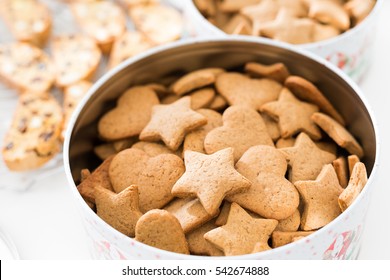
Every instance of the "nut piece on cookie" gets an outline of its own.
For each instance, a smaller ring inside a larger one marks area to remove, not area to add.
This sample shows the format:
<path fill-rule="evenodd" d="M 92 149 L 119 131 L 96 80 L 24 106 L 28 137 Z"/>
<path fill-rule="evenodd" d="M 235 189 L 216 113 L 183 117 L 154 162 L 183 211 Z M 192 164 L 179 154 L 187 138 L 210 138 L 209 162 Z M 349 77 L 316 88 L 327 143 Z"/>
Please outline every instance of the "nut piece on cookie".
<path fill-rule="evenodd" d="M 109 53 L 114 42 L 117 38 L 125 32 L 126 24 L 126 18 L 124 13 L 118 5 L 110 1 L 98 1 L 94 2 L 90 2 L 84 3 L 78 2 L 71 4 L 72 11 L 77 21 L 83 30 L 90 36 L 96 40 L 103 53 Z"/>
<path fill-rule="evenodd" d="M 150 121 L 142 131 L 139 138 L 146 141 L 157 141 L 162 140 L 171 150 L 176 151 L 182 143 L 186 134 L 206 124 L 207 122 L 207 118 L 191 109 L 191 97 L 186 96 L 171 104 L 167 105 L 159 105 L 153 106 L 152 116 Z"/>
<path fill-rule="evenodd" d="M 134 237 L 136 224 L 142 214 L 139 209 L 138 192 L 138 187 L 133 185 L 123 190 L 117 194 L 104 188 L 98 187 L 95 188 L 95 196 L 97 215 L 114 228 L 124 234 L 130 237 Z"/>
<path fill-rule="evenodd" d="M 250 108 L 242 106 L 230 106 L 223 114 L 223 126 L 215 128 L 208 133 L 204 141 L 204 148 L 207 153 L 210 154 L 225 148 L 230 147 L 234 148 L 234 160 L 238 161 L 243 154 L 251 147 L 257 145 L 265 145 L 274 146 L 273 142 L 268 133 L 267 128 L 260 114 Z"/>
<path fill-rule="evenodd" d="M 55 71 L 52 63 L 48 56 L 40 49 L 28 43 L 10 43 L 6 44 L 0 45 L 0 78 L 2 78 L 9 84 L 22 92 L 27 91 L 40 93 L 48 91 L 51 87 L 54 81 Z"/>
<path fill-rule="evenodd" d="M 182 33 L 184 24 L 181 14 L 177 10 L 172 7 L 167 6 L 159 4 L 157 5 L 140 5 L 130 8 L 129 13 L 130 17 L 134 23 L 136 28 L 146 36 L 152 42 L 157 45 L 171 42 L 179 39 Z"/>
<path fill-rule="evenodd" d="M 338 200 L 341 210 L 344 211 L 350 206 L 360 193 L 366 184 L 367 182 L 367 174 L 366 169 L 364 163 L 360 162 L 359 162 L 357 163 L 356 163 L 351 174 L 351 176 L 348 185 L 340 195 Z"/>
<path fill-rule="evenodd" d="M 94 40 L 89 37 L 82 35 L 60 35 L 62 36 L 55 37 L 52 42 L 52 53 L 54 65 L 56 69 L 56 84 L 60 87 L 65 87 L 84 80 L 90 80 L 99 66 L 101 56 L 101 52 Z"/>
<path fill-rule="evenodd" d="M 298 190 L 303 200 L 304 208 L 301 220 L 301 229 L 306 231 L 318 229 L 326 225 L 335 219 L 341 212 L 338 202 L 338 198 L 344 189 L 339 184 L 336 172 L 331 164 L 325 164 L 320 173 L 315 180 L 297 181 L 294 184 Z"/>
<path fill-rule="evenodd" d="M 153 209 L 144 214 L 137 222 L 135 232 L 135 240 L 160 249 L 183 254 L 189 254 L 188 244 L 180 224 L 176 217 L 167 211 L 158 209 Z"/>
<path fill-rule="evenodd" d="M 40 167 L 51 159 L 56 155 L 60 148 L 59 141 L 62 125 L 62 111 L 60 106 L 53 96 L 47 93 L 36 93 L 26 92 L 18 98 L 19 100 L 11 125 L 6 134 L 4 141 L 4 145 L 2 149 L 3 158 L 7 167 L 13 171 L 25 171 L 35 169 Z"/>
<path fill-rule="evenodd" d="M 151 158 L 147 153 L 141 150 L 131 148 L 122 151 L 115 155 L 109 167 L 109 176 L 114 189 L 118 193 L 130 185 L 137 185 L 139 190 L 139 198 L 140 208 L 142 212 L 157 208 L 162 208 L 174 198 L 171 192 L 173 186 L 182 175 L 185 169 L 182 159 L 175 155 L 171 154 L 162 154 Z"/>
<path fill-rule="evenodd" d="M 331 138 L 341 147 L 347 150 L 351 154 L 356 154 L 361 159 L 364 155 L 364 150 L 351 133 L 343 126 L 335 120 L 329 116 L 325 114 L 321 113 L 314 113 L 311 118 L 316 124 L 328 134 L 330 138 Z"/>
<path fill-rule="evenodd" d="M 102 118 L 99 120 L 98 127 L 99 134 L 103 139 L 110 140 L 116 140 L 126 138 L 140 134 L 141 132 L 150 120 L 153 106 L 159 104 L 158 98 L 155 92 L 148 87 L 144 86 L 137 86 L 129 89 L 118 99 L 116 107 L 104 114 Z"/>
<path fill-rule="evenodd" d="M 42 47 L 45 43 L 50 34 L 52 22 L 49 9 L 41 1 L 31 0 L 3 0 L 0 6 L 0 15 L 4 20 L 17 40 L 23 42 L 30 43 L 39 47 Z"/>
<path fill-rule="evenodd" d="M 253 218 L 242 208 L 237 203 L 232 203 L 226 225 L 219 227 L 208 232 L 204 236 L 204 238 L 216 246 L 216 247 L 224 252 L 225 256 L 230 256 L 248 254 L 252 253 L 257 242 L 263 244 L 262 248 L 269 249 L 266 245 L 271 234 L 277 225 L 278 221 L 271 219 L 259 219 Z"/>

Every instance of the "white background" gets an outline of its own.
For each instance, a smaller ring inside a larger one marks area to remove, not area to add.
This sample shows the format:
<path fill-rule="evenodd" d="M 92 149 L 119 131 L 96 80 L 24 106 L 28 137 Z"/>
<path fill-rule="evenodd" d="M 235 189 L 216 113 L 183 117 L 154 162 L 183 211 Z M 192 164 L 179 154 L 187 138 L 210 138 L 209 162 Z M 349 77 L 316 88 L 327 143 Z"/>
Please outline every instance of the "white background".
<path fill-rule="evenodd" d="M 15 189 L 0 189 L 0 226 L 13 240 L 22 259 L 89 259 L 90 255 L 87 246 L 86 237 L 81 220 L 78 215 L 77 209 L 66 181 L 65 175 L 62 171 L 39 182 L 27 191 L 22 191 Z M 381 11 L 372 65 L 361 86 L 368 99 L 378 121 L 381 140 L 381 155 L 380 168 L 375 182 L 375 186 L 367 219 L 366 229 L 363 236 L 363 243 L 359 258 L 364 259 L 390 259 L 390 186 L 388 182 L 390 178 L 390 126 L 387 122 L 390 118 L 390 54 L 390 1 L 386 0 Z"/>

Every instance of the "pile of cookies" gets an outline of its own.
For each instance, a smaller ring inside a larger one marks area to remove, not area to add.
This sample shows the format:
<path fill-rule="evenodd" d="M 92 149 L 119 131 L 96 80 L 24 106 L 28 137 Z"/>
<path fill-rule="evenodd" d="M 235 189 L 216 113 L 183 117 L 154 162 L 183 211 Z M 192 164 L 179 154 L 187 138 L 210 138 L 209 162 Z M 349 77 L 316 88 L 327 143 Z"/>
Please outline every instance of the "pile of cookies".
<path fill-rule="evenodd" d="M 207 20 L 226 33 L 246 35 L 261 36 L 294 44 L 303 44 L 321 41 L 334 37 L 354 27 L 366 18 L 376 4 L 376 0 L 194 0 L 194 4 Z"/>
<path fill-rule="evenodd" d="M 42 0 L 4 0 L 0 6 L 0 18 L 4 21 L 15 38 L 14 42 L 0 44 L 0 77 L 4 83 L 16 90 L 20 97 L 14 117 L 2 145 L 2 155 L 7 167 L 13 171 L 24 171 L 39 168 L 55 156 L 61 148 L 65 130 L 69 119 L 75 107 L 92 85 L 92 81 L 105 71 L 99 71 L 104 68 L 110 69 L 126 59 L 155 46 L 176 40 L 181 37 L 183 25 L 181 14 L 176 10 L 157 1 L 133 0 L 123 0 L 119 2 L 92 0 L 73 0 L 61 5 L 70 10 L 81 31 L 71 34 L 58 34 L 52 36 L 55 15 Z M 131 21 L 136 30 L 127 28 Z M 60 91 L 60 96 L 55 97 L 52 93 Z"/>
<path fill-rule="evenodd" d="M 99 139 L 105 140 L 94 149 L 103 162 L 92 173 L 87 169 L 82 170 L 78 190 L 85 201 L 104 221 L 124 234 L 148 245 L 177 253 L 212 256 L 229 256 L 255 253 L 282 246 L 300 239 L 324 227 L 349 207 L 360 193 L 367 181 L 367 172 L 363 162 L 364 150 L 355 137 L 349 132 L 344 118 L 313 83 L 299 76 L 293 76 L 284 64 L 265 65 L 258 62 L 249 62 L 235 72 L 220 68 L 206 68 L 187 73 L 168 85 L 157 83 L 134 86 L 125 91 L 118 99 L 115 107 L 103 114 L 97 125 Z"/>

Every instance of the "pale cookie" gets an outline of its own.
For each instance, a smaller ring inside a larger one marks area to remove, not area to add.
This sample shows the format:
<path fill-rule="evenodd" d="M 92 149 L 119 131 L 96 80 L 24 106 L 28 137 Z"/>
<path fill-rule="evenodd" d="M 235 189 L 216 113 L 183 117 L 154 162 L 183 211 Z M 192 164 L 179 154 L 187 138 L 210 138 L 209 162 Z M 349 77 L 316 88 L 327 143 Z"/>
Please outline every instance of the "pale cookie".
<path fill-rule="evenodd" d="M 108 65 L 110 69 L 114 67 L 127 59 L 144 51 L 153 47 L 153 45 L 146 36 L 139 32 L 135 31 L 127 31 L 117 38 L 113 44 L 112 49 L 110 53 Z"/>
<path fill-rule="evenodd" d="M 191 131 L 204 125 L 207 123 L 206 117 L 194 111 L 190 108 L 191 104 L 191 98 L 186 96 L 171 104 L 167 105 L 157 105 L 153 107 L 152 116 L 150 121 L 142 131 L 140 135 L 140 140 L 151 141 L 157 141 L 162 140 L 171 150 L 176 151 L 184 140 L 185 135 Z"/>
<path fill-rule="evenodd" d="M 154 209 L 144 214 L 137 222 L 135 232 L 135 240 L 160 249 L 183 254 L 189 254 L 188 245 L 184 233 L 178 220 L 166 210 Z"/>
<path fill-rule="evenodd" d="M 125 32 L 126 24 L 126 18 L 124 13 L 118 5 L 110 1 L 94 1 L 96 2 L 82 3 L 73 3 L 71 7 L 74 15 L 77 21 L 85 33 L 96 40 L 103 53 L 109 53 L 114 42 L 118 38 Z"/>
<path fill-rule="evenodd" d="M 293 44 L 302 44 L 309 43 L 313 41 L 313 32 L 315 24 L 313 20 L 306 18 L 297 18 L 293 17 L 285 10 L 281 10 L 278 14 L 275 20 L 267 22 L 262 24 L 260 31 L 260 35 L 279 41 L 281 41 Z"/>
<path fill-rule="evenodd" d="M 351 154 L 356 154 L 361 159 L 364 155 L 364 150 L 358 142 L 350 132 L 343 126 L 335 120 L 329 116 L 325 114 L 321 113 L 314 113 L 311 118 L 318 126 L 328 134 L 330 138 L 334 140 L 339 146 L 347 150 Z"/>
<path fill-rule="evenodd" d="M 230 147 L 234 148 L 234 160 L 236 161 L 251 147 L 257 145 L 266 145 L 273 146 L 273 142 L 269 135 L 263 120 L 259 113 L 247 107 L 241 106 L 230 106 L 223 114 L 223 126 L 211 130 L 207 135 L 204 142 L 204 148 L 207 153 L 210 154 L 225 148 Z"/>
<path fill-rule="evenodd" d="M 209 106 L 209 110 L 210 109 L 218 111 L 225 109 L 228 105 L 226 100 L 225 99 L 225 98 L 218 94 L 217 94 L 210 104 Z"/>
<path fill-rule="evenodd" d="M 197 228 L 203 224 L 207 222 L 219 214 L 218 210 L 213 216 L 206 212 L 204 208 L 198 199 L 190 198 L 186 198 L 182 199 L 178 198 L 173 201 L 168 205 L 163 208 L 175 216 L 179 221 L 182 227 L 185 234 L 186 234 Z"/>
<path fill-rule="evenodd" d="M 320 173 L 315 180 L 297 181 L 294 184 L 298 190 L 303 200 L 304 208 L 301 219 L 301 229 L 306 231 L 318 229 L 326 225 L 335 219 L 341 212 L 338 202 L 338 198 L 344 189 L 339 184 L 336 172 L 331 164 L 325 164 Z"/>
<path fill-rule="evenodd" d="M 185 166 L 186 170 L 182 177 L 176 182 L 172 189 L 172 194 L 181 197 L 193 197 L 197 196 L 205 209 L 211 215 L 215 215 L 225 196 L 248 189 L 251 185 L 250 181 L 236 171 L 234 167 L 233 148 L 227 148 L 210 155 L 205 155 L 201 153 L 190 151 L 185 151 L 184 156 Z"/>
<path fill-rule="evenodd" d="M 284 219 L 278 220 L 279 223 L 275 229 L 275 231 L 291 232 L 296 231 L 299 229 L 300 223 L 300 213 L 298 209 L 294 211 L 294 212 L 292 215 Z"/>
<path fill-rule="evenodd" d="M 314 84 L 307 80 L 301 77 L 297 76 L 289 76 L 285 82 L 285 86 L 290 89 L 292 93 L 300 99 L 314 104 L 318 106 L 321 111 L 331 116 L 340 123 L 344 125 L 345 123 L 343 118 L 329 101 L 323 94 Z"/>
<path fill-rule="evenodd" d="M 178 11 L 171 7 L 162 5 L 148 5 L 142 6 L 143 5 L 134 7 L 129 10 L 129 14 L 137 29 L 145 35 L 152 42 L 157 45 L 167 43 L 178 40 L 181 36 L 183 29 L 183 20 L 181 15 Z"/>
<path fill-rule="evenodd" d="M 99 135 L 103 138 L 109 140 L 114 140 L 126 138 L 140 134 L 141 132 L 150 120 L 153 106 L 159 104 L 158 98 L 155 92 L 149 88 L 144 86 L 139 86 L 131 88 L 121 95 L 117 102 L 117 106 L 103 115 L 103 117 L 99 119 L 98 127 Z"/>
<path fill-rule="evenodd" d="M 215 15 L 217 11 L 216 8 L 216 4 L 214 0 L 210 1 L 211 0 L 195 0 L 193 1 L 195 5 L 199 10 L 201 13 L 207 16 L 213 16 Z"/>
<path fill-rule="evenodd" d="M 164 145 L 159 143 L 149 142 L 144 141 L 140 141 L 136 143 L 130 148 L 142 150 L 150 156 L 150 157 L 154 157 L 163 154 L 173 154 L 180 155 L 176 152 L 174 152 Z"/>
<path fill-rule="evenodd" d="M 183 148 L 184 151 L 190 150 L 202 153 L 206 153 L 204 149 L 204 141 L 208 133 L 215 128 L 222 126 L 223 122 L 222 121 L 222 117 L 219 113 L 209 109 L 199 109 L 197 112 L 201 114 L 207 118 L 207 124 L 187 134 L 184 141 Z"/>
<path fill-rule="evenodd" d="M 60 137 L 62 125 L 62 111 L 60 106 L 53 96 L 47 93 L 38 94 L 38 93 L 25 92 L 19 99 L 11 124 L 5 136 L 4 143 L 2 150 L 3 158 L 7 167 L 13 171 L 25 171 L 38 168 L 47 162 L 55 156 L 59 150 Z"/>
<path fill-rule="evenodd" d="M 275 230 L 272 234 L 272 246 L 273 248 L 277 248 L 288 244 L 294 242 L 295 239 L 299 237 L 305 237 L 315 232 L 316 231 L 297 231 L 287 232 L 279 231 Z"/>
<path fill-rule="evenodd" d="M 64 89 L 63 110 L 64 117 L 62 137 L 63 138 L 65 137 L 65 133 L 67 129 L 68 125 L 69 122 L 73 112 L 81 100 L 92 86 L 92 83 L 87 81 L 81 81 L 69 86 Z"/>
<path fill-rule="evenodd" d="M 236 164 L 237 171 L 250 180 L 253 183 L 249 189 L 240 193 L 229 195 L 225 198 L 229 201 L 238 203 L 239 205 L 256 213 L 265 218 L 279 219 L 285 219 L 292 215 L 296 210 L 299 204 L 299 195 L 293 184 L 286 179 L 285 176 L 287 169 L 287 162 L 283 153 L 273 147 L 267 146 L 254 146 L 247 150 Z"/>
<path fill-rule="evenodd" d="M 329 25 L 324 25 L 319 23 L 315 23 L 314 28 L 313 41 L 316 42 L 326 40 L 337 36 L 340 34 L 340 30 L 333 26 Z"/>
<path fill-rule="evenodd" d="M 307 7 L 303 1 L 301 0 L 277 0 L 278 3 L 280 8 L 285 10 L 292 16 L 300 18 L 301 17 L 306 17 L 308 13 L 308 11 Z"/>
<path fill-rule="evenodd" d="M 339 181 L 340 187 L 341 185 L 344 189 L 348 184 L 349 176 L 348 166 L 346 157 L 341 156 L 332 162 L 332 164 L 336 172 Z"/>
<path fill-rule="evenodd" d="M 229 13 L 234 12 L 238 12 L 240 9 L 245 7 L 249 5 L 253 5 L 257 4 L 262 1 L 260 0 L 225 0 L 220 2 L 219 4 L 219 8 L 221 11 Z"/>
<path fill-rule="evenodd" d="M 46 5 L 45 5 L 39 1 L 33 0 L 4 0 L 0 7 L 0 14 L 16 39 L 19 41 L 33 44 L 41 48 L 45 43 L 50 34 L 52 23 L 50 12 Z"/>
<path fill-rule="evenodd" d="M 225 33 L 229 34 L 240 35 L 251 35 L 252 33 L 252 28 L 250 20 L 246 17 L 242 15 L 238 14 L 237 14 L 231 18 L 222 29 Z"/>
<path fill-rule="evenodd" d="M 326 151 L 320 149 L 310 138 L 306 133 L 299 134 L 293 147 L 279 149 L 286 154 L 287 160 L 289 165 L 291 169 L 289 172 L 289 180 L 293 183 L 300 180 L 312 180 L 316 179 L 322 168 L 324 164 L 332 163 L 336 159 L 335 155 Z"/>
<path fill-rule="evenodd" d="M 80 194 L 85 200 L 90 202 L 95 203 L 95 188 L 98 187 L 104 188 L 113 191 L 113 188 L 109 176 L 109 168 L 113 158 L 113 156 L 110 156 L 99 165 L 86 179 L 81 181 L 77 188 Z"/>
<path fill-rule="evenodd" d="M 360 193 L 366 184 L 367 182 L 367 174 L 366 169 L 364 163 L 360 162 L 359 162 L 357 163 L 356 163 L 351 174 L 351 176 L 348 185 L 340 195 L 338 199 L 338 202 L 342 212 L 343 211 L 344 211 L 350 206 Z"/>
<path fill-rule="evenodd" d="M 97 155 L 103 161 L 111 156 L 115 155 L 117 152 L 114 148 L 112 143 L 106 143 L 102 144 L 95 146 L 93 150 L 96 156 Z"/>
<path fill-rule="evenodd" d="M 280 132 L 282 138 L 288 138 L 296 135 L 301 132 L 307 133 L 312 139 L 317 140 L 321 138 L 321 132 L 314 122 L 310 119 L 311 115 L 319 110 L 317 106 L 309 103 L 303 102 L 298 99 L 285 87 L 281 92 L 278 100 L 264 104 L 261 108 L 261 111 L 266 113 L 276 120 L 278 121 Z"/>
<path fill-rule="evenodd" d="M 226 71 L 221 68 L 205 68 L 203 69 L 197 70 L 189 73 L 183 76 L 173 83 L 171 87 L 171 91 L 175 94 L 180 96 L 185 94 L 196 89 L 197 89 L 214 84 L 218 75 Z"/>
<path fill-rule="evenodd" d="M 352 174 L 353 169 L 356 163 L 360 162 L 360 160 L 358 156 L 356 155 L 349 155 L 347 159 L 348 163 L 348 166 L 349 174 Z"/>
<path fill-rule="evenodd" d="M 213 219 L 205 224 L 199 227 L 186 235 L 187 240 L 189 248 L 191 254 L 199 255 L 214 256 L 222 256 L 224 255 L 222 251 L 218 249 L 204 238 L 204 234 L 216 228 L 216 226 Z"/>
<path fill-rule="evenodd" d="M 347 2 L 346 2 L 343 7 L 354 20 L 356 25 L 357 24 L 364 20 L 370 13 L 374 7 L 377 1 L 373 0 L 351 0 Z"/>
<path fill-rule="evenodd" d="M 252 35 L 256 36 L 260 35 L 260 31 L 264 23 L 269 22 L 275 19 L 278 13 L 279 7 L 277 2 L 273 0 L 263 0 L 258 2 L 254 5 L 249 5 L 244 7 L 240 9 L 240 13 L 250 19 L 252 23 Z"/>
<path fill-rule="evenodd" d="M 89 80 L 92 78 L 98 67 L 101 59 L 101 52 L 94 40 L 87 36 L 81 35 L 62 35 L 55 37 L 52 41 L 52 46 L 51 48 L 54 65 L 56 69 L 56 84 L 60 87 L 64 87 L 72 85 L 83 80 Z"/>
<path fill-rule="evenodd" d="M 0 78 L 1 78 L 10 85 L 23 92 L 25 91 L 42 93 L 48 91 L 51 87 L 54 81 L 54 68 L 52 63 L 48 56 L 40 49 L 29 44 L 25 43 L 9 43 L 7 44 L 0 45 Z"/>
<path fill-rule="evenodd" d="M 142 5 L 140 6 L 147 5 L 158 4 L 159 2 L 159 0 L 118 0 L 128 8 L 130 9 L 137 6 Z M 97 0 L 92 0 L 94 1 L 96 1 Z M 87 0 L 90 1 L 92 1 L 91 0 Z"/>
<path fill-rule="evenodd" d="M 138 187 L 134 185 L 128 187 L 117 194 L 104 188 L 99 187 L 95 187 L 95 196 L 97 215 L 114 228 L 124 234 L 130 237 L 134 237 L 136 224 L 142 214 L 139 209 Z"/>
<path fill-rule="evenodd" d="M 229 72 L 221 74 L 217 77 L 216 84 L 217 91 L 225 98 L 230 105 L 240 105 L 249 107 L 255 110 L 260 110 L 261 106 L 266 103 L 277 99 L 282 88 L 282 84 L 270 79 L 252 79 L 240 73 Z"/>
<path fill-rule="evenodd" d="M 261 78 L 265 78 L 272 79 L 282 84 L 283 84 L 290 74 L 288 68 L 282 63 L 276 63 L 271 65 L 267 65 L 256 62 L 249 62 L 245 64 L 245 71 L 253 77 Z"/>
<path fill-rule="evenodd" d="M 319 22 L 332 25 L 337 28 L 344 31 L 350 29 L 350 19 L 348 14 L 343 8 L 343 6 L 332 1 L 324 0 L 319 0 L 315 1 L 311 1 L 308 16 L 311 18 L 315 19 Z"/>
<path fill-rule="evenodd" d="M 109 176 L 113 186 L 114 190 L 118 193 L 128 186 L 133 185 L 138 185 L 140 206 L 141 211 L 145 212 L 152 209 L 163 207 L 174 198 L 171 193 L 172 187 L 184 172 L 185 168 L 182 160 L 175 155 L 169 154 L 162 154 L 152 158 L 148 154 L 141 150 L 131 148 L 120 152 L 114 156 L 109 168 Z"/>
<path fill-rule="evenodd" d="M 243 209 L 237 203 L 232 203 L 227 222 L 224 226 L 211 230 L 204 235 L 204 238 L 216 246 L 216 247 L 224 252 L 225 256 L 230 256 L 248 254 L 252 253 L 256 243 L 266 244 L 271 234 L 277 225 L 278 221 L 271 219 L 257 219 L 253 218 Z"/>

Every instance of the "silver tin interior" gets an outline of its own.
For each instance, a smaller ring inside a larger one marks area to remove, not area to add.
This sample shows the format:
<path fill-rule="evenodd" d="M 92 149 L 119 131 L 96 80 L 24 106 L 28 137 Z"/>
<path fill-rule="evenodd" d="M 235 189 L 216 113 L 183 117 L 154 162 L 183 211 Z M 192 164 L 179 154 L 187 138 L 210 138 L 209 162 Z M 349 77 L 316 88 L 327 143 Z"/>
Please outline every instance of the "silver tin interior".
<path fill-rule="evenodd" d="M 159 82 L 167 84 L 177 77 L 187 72 L 206 67 L 222 67 L 228 69 L 241 69 L 245 62 L 254 61 L 269 64 L 280 62 L 285 63 L 292 74 L 301 76 L 314 82 L 345 118 L 349 129 L 364 147 L 365 153 L 363 160 L 370 175 L 376 161 L 377 137 L 373 120 L 361 95 L 357 86 L 340 71 L 328 63 L 305 52 L 297 51 L 288 45 L 265 41 L 261 43 L 249 38 L 236 38 L 232 37 L 228 39 L 210 39 L 187 42 L 181 42 L 152 50 L 142 55 L 127 61 L 117 68 L 107 74 L 93 86 L 88 95 L 79 106 L 69 126 L 68 133 L 64 149 L 64 160 L 69 162 L 70 170 L 74 181 L 78 183 L 81 169 L 86 168 L 93 170 L 100 162 L 93 152 L 93 147 L 100 142 L 97 133 L 97 122 L 101 116 L 115 105 L 115 100 L 128 88 L 135 85 Z"/>

